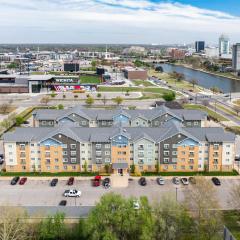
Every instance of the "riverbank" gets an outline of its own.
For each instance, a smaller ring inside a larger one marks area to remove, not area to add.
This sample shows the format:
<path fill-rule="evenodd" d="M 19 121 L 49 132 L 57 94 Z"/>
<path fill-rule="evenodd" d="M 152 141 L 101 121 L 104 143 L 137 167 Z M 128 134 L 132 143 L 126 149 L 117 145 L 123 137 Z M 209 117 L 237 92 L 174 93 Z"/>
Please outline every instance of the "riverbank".
<path fill-rule="evenodd" d="M 192 70 L 197 71 L 204 73 L 209 74 L 213 76 L 221 77 L 230 79 L 231 80 L 235 80 L 240 81 L 240 78 L 233 77 L 224 75 L 222 75 L 218 73 L 211 72 L 206 70 L 197 68 L 197 69 L 194 68 L 189 65 L 185 64 L 177 63 L 167 63 L 171 65 L 184 67 Z"/>

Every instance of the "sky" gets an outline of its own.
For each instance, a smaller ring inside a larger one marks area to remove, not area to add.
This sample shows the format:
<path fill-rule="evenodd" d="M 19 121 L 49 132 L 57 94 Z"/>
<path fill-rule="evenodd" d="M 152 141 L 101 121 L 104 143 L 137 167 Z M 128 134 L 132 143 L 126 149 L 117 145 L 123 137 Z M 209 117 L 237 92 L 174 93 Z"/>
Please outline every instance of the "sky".
<path fill-rule="evenodd" d="M 118 44 L 122 43 L 131 44 L 176 44 L 191 43 L 197 40 L 204 40 L 210 45 L 217 44 L 219 36 L 223 33 L 229 36 L 232 43 L 240 42 L 240 0 L 26 0 L 22 1 L 18 0 L 0 0 L 0 43 L 100 43 L 109 44 L 113 43 Z"/>

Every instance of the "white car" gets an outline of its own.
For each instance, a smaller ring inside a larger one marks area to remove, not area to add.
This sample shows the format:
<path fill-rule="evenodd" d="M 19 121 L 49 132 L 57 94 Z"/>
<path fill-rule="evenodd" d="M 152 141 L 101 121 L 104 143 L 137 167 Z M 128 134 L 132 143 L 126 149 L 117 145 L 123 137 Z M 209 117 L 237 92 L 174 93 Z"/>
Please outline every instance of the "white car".
<path fill-rule="evenodd" d="M 187 178 L 181 178 L 182 184 L 185 185 L 189 185 L 189 182 Z"/>
<path fill-rule="evenodd" d="M 81 191 L 75 190 L 77 189 L 73 189 L 71 190 L 65 190 L 64 195 L 66 197 L 80 197 L 81 195 Z"/>
<path fill-rule="evenodd" d="M 157 183 L 160 185 L 164 185 L 165 184 L 165 180 L 161 177 L 157 178 Z"/>
<path fill-rule="evenodd" d="M 140 204 L 138 200 L 136 200 L 133 202 L 133 206 L 134 210 L 139 210 L 140 208 Z"/>

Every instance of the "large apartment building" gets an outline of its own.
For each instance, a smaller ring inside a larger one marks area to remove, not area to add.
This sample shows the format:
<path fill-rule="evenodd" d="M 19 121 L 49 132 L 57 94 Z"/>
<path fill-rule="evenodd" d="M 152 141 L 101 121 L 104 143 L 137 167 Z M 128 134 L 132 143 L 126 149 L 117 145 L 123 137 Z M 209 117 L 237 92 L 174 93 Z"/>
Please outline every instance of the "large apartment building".
<path fill-rule="evenodd" d="M 207 119 L 207 113 L 197 110 L 175 109 L 170 109 L 164 106 L 161 106 L 153 109 L 141 110 L 125 110 L 121 109 L 113 110 L 106 110 L 88 109 L 77 106 L 72 108 L 64 110 L 44 109 L 37 110 L 33 114 L 33 126 L 38 127 L 54 127 L 66 123 L 70 123 L 76 126 L 85 127 L 112 127 L 121 124 L 126 127 L 160 127 L 167 122 L 178 122 L 182 124 L 187 127 L 204 127 Z"/>
<path fill-rule="evenodd" d="M 135 166 L 136 171 L 156 171 L 156 165 L 161 172 L 187 171 L 185 172 L 198 171 L 231 171 L 233 168 L 233 164 L 235 153 L 235 135 L 231 133 L 226 132 L 221 128 L 213 128 L 185 127 L 181 124 L 174 122 L 168 122 L 162 126 L 152 127 L 125 127 L 121 126 L 108 128 L 98 127 L 93 128 L 72 126 L 68 124 L 55 127 L 16 128 L 15 131 L 4 134 L 3 138 L 7 172 L 79 172 L 87 170 L 90 171 L 104 171 L 106 165 L 108 165 L 113 173 L 124 173 L 129 172 L 132 165 Z"/>

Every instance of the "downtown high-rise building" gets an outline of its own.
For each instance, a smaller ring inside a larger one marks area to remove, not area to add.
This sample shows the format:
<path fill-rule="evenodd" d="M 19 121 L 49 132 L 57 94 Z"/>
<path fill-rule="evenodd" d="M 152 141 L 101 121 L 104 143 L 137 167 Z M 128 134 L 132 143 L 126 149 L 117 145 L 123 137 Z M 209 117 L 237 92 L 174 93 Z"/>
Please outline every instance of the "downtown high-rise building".
<path fill-rule="evenodd" d="M 219 38 L 219 56 L 222 56 L 230 54 L 230 40 L 228 36 L 222 34 Z"/>
<path fill-rule="evenodd" d="M 195 44 L 195 49 L 196 53 L 199 53 L 204 52 L 205 48 L 205 42 L 203 41 L 196 41 Z"/>
<path fill-rule="evenodd" d="M 232 66 L 233 70 L 237 72 L 238 71 L 240 71 L 240 43 L 237 43 L 233 45 L 232 54 Z"/>

